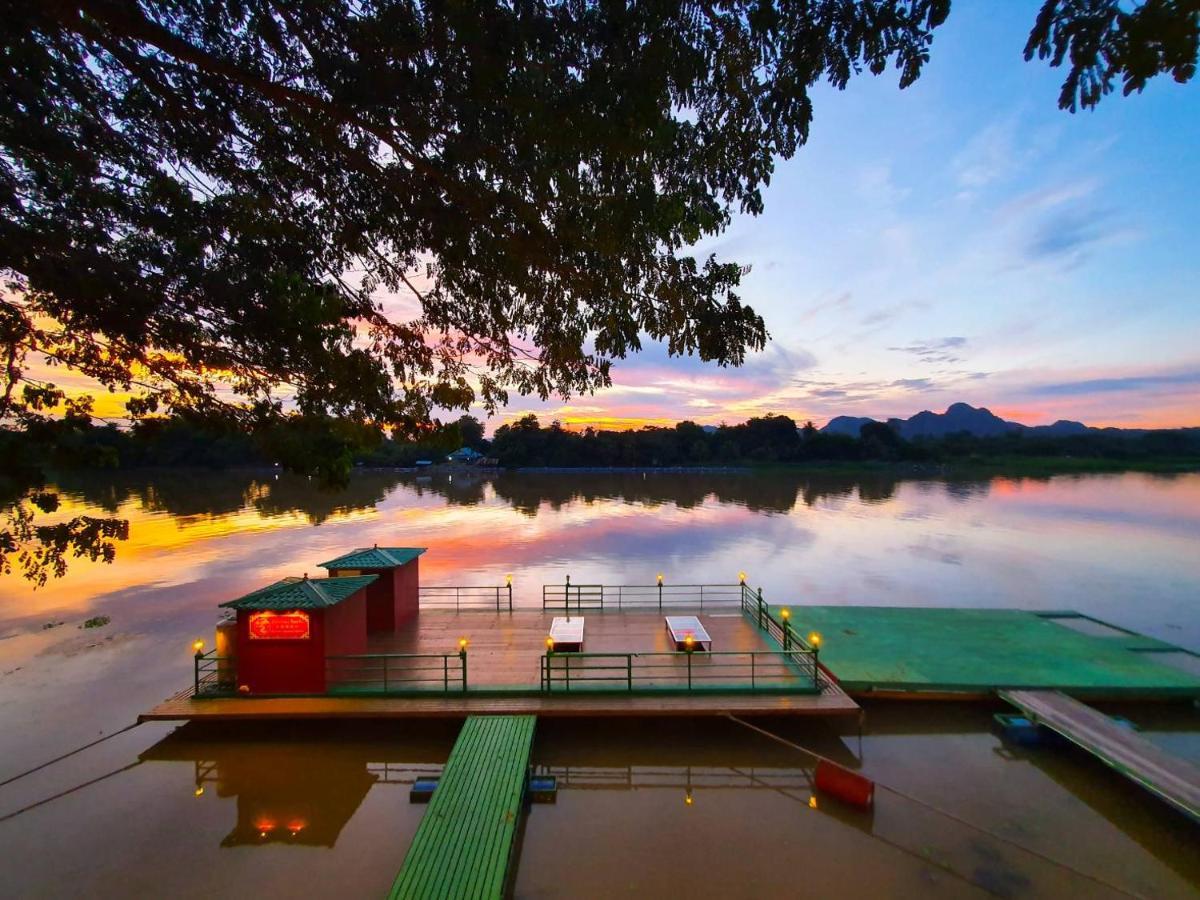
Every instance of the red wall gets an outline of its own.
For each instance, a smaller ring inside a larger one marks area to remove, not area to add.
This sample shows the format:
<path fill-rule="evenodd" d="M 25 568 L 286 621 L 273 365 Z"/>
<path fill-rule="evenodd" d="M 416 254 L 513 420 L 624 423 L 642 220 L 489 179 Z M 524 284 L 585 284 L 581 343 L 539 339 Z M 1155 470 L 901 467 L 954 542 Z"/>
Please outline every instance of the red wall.
<path fill-rule="evenodd" d="M 310 638 L 297 640 L 275 640 L 251 639 L 249 635 L 250 610 L 239 610 L 237 614 L 238 646 L 237 664 L 238 684 L 248 686 L 251 694 L 322 693 L 326 688 L 326 656 L 364 653 L 366 649 L 366 600 L 364 591 L 359 591 L 337 605 L 321 610 L 310 610 Z"/>
<path fill-rule="evenodd" d="M 377 575 L 378 579 L 366 587 L 366 628 L 368 632 L 392 632 L 417 615 L 419 604 L 419 560 L 415 558 L 402 566 L 390 569 L 330 570 L 330 575 L 334 577 L 341 576 L 343 572 L 351 571 L 365 575 Z"/>
<path fill-rule="evenodd" d="M 419 558 L 415 558 L 409 562 L 393 571 L 395 623 L 398 626 L 416 617 L 419 607 Z"/>

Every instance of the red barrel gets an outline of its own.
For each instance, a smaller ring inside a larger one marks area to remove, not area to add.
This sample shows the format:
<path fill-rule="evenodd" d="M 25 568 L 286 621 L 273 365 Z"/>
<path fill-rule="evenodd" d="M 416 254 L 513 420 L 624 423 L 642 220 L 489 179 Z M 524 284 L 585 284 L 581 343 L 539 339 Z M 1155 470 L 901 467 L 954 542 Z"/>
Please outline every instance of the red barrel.
<path fill-rule="evenodd" d="M 872 807 L 875 785 L 871 780 L 831 762 L 821 760 L 817 766 L 815 774 L 815 785 L 817 789 L 857 808 L 868 809 Z"/>

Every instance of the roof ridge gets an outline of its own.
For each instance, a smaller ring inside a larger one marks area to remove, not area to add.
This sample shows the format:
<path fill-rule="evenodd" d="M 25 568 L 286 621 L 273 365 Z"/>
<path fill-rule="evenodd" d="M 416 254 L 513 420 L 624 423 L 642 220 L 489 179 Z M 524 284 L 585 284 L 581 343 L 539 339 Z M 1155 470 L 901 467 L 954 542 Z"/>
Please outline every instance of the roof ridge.
<path fill-rule="evenodd" d="M 319 600 L 326 606 L 331 605 L 329 596 L 314 580 L 306 579 L 302 583 L 310 588 L 316 595 Z"/>
<path fill-rule="evenodd" d="M 375 550 L 387 561 L 397 566 L 401 565 L 400 561 L 391 554 L 389 548 L 382 548 L 376 547 Z"/>

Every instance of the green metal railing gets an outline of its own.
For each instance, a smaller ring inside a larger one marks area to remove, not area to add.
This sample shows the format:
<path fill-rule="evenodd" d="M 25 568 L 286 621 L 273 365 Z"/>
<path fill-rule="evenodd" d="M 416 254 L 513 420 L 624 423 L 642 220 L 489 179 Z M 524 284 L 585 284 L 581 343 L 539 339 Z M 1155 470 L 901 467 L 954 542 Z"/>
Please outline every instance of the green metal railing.
<path fill-rule="evenodd" d="M 573 584 L 568 576 L 564 584 L 542 585 L 542 611 L 575 611 L 700 609 L 737 606 L 741 602 L 743 585 L 713 584 L 670 584 L 661 582 L 650 585 Z"/>
<path fill-rule="evenodd" d="M 513 610 L 513 592 L 511 583 L 500 586 L 477 585 L 461 586 L 419 586 L 420 609 L 451 610 L 457 611 L 466 610 L 494 609 L 496 612 Z"/>
<path fill-rule="evenodd" d="M 811 665 L 805 668 L 810 672 L 815 688 L 820 689 L 819 647 L 810 644 L 798 635 L 790 622 L 790 617 L 786 609 L 777 610 L 777 615 L 773 614 L 768 604 L 764 601 L 761 588 L 754 590 L 743 583 L 741 587 L 741 607 L 744 613 L 757 623 L 758 627 L 778 643 L 784 652 L 800 651 L 811 656 Z"/>
<path fill-rule="evenodd" d="M 194 696 L 216 696 L 236 693 L 236 661 L 234 657 L 226 656 L 218 656 L 215 649 L 207 652 L 199 652 L 194 655 Z"/>
<path fill-rule="evenodd" d="M 792 650 L 744 651 L 619 652 L 599 653 L 547 652 L 540 660 L 540 684 L 542 692 L 578 691 L 582 690 L 692 692 L 780 692 L 814 693 L 820 690 L 814 655 L 810 650 L 798 648 Z"/>
<path fill-rule="evenodd" d="M 419 692 L 465 692 L 467 688 L 467 655 L 465 651 L 455 653 L 433 654 L 386 653 L 326 656 L 327 693 L 384 693 L 397 694 Z"/>

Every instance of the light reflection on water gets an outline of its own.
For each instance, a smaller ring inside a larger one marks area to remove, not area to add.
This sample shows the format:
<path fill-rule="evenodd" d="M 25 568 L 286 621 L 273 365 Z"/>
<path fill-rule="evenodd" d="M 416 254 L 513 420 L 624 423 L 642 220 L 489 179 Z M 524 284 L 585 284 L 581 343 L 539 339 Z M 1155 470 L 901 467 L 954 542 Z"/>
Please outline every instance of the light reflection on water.
<path fill-rule="evenodd" d="M 422 583 L 499 583 L 513 571 L 517 601 L 533 602 L 549 582 L 651 583 L 657 571 L 674 582 L 732 582 L 743 569 L 771 601 L 1070 608 L 1200 651 L 1200 475 L 948 481 L 823 475 L 516 475 L 422 479 L 394 473 L 360 473 L 345 492 L 325 493 L 305 479 L 261 473 L 171 473 L 62 480 L 69 510 L 126 517 L 132 532 L 112 566 L 75 561 L 68 576 L 35 593 L 17 578 L 0 581 L 0 778 L 119 727 L 188 682 L 190 640 L 210 636 L 216 604 L 359 545 L 423 545 Z M 682 879 L 699 895 L 752 896 L 768 893 L 959 894 L 981 890 L 1017 896 L 1053 895 L 1096 885 L 899 801 L 884 799 L 868 824 L 808 807 L 803 757 L 732 726 L 595 726 L 542 723 L 534 760 L 556 771 L 590 771 L 607 789 L 579 781 L 528 819 L 517 885 L 518 896 L 660 894 L 678 890 Z M 147 726 L 0 792 L 0 815 L 145 757 L 139 766 L 0 824 L 1 880 L 33 894 L 232 893 L 378 894 L 393 877 L 423 808 L 408 805 L 406 786 L 388 782 L 388 770 L 439 765 L 453 740 L 453 727 L 396 728 L 332 739 L 328 734 L 182 735 Z M 1193 829 L 1075 753 L 1038 752 L 1010 758 L 987 729 L 989 710 L 872 709 L 861 753 L 866 771 L 1034 848 L 1138 892 L 1183 896 L 1200 882 Z M 1197 756 L 1195 712 L 1154 712 L 1149 734 L 1178 752 Z M 793 738 L 854 761 L 859 741 L 780 722 Z M 113 619 L 104 629 L 80 630 L 81 620 L 100 613 Z M 685 804 L 677 779 L 695 779 L 692 805 Z"/>

